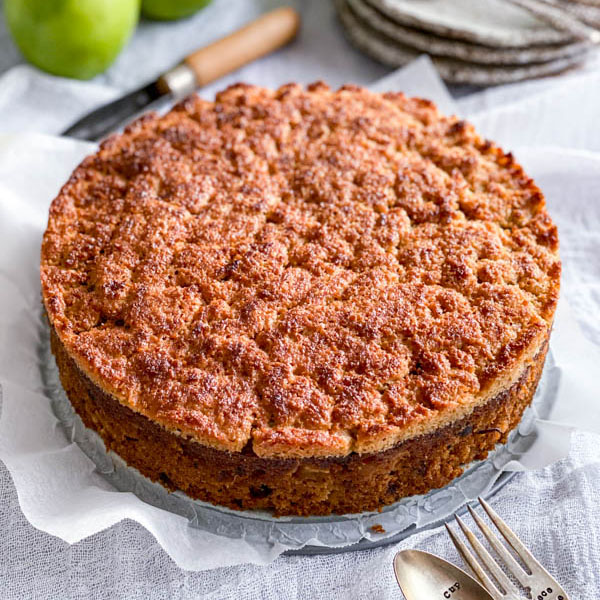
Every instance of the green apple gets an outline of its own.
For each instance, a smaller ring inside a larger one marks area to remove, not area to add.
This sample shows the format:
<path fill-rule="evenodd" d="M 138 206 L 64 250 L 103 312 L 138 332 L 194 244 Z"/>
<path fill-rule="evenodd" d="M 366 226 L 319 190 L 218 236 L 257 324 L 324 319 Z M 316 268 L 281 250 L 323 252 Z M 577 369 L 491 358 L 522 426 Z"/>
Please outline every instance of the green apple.
<path fill-rule="evenodd" d="M 16 43 L 27 60 L 36 66 L 52 74 L 82 79 L 88 79 L 102 72 L 112 63 L 128 40 L 135 28 L 139 17 L 140 0 L 3 0 L 6 21 Z"/>
<path fill-rule="evenodd" d="M 142 11 L 143 15 L 151 19 L 162 20 L 173 20 L 189 16 L 209 4 L 211 0 L 142 0 Z"/>

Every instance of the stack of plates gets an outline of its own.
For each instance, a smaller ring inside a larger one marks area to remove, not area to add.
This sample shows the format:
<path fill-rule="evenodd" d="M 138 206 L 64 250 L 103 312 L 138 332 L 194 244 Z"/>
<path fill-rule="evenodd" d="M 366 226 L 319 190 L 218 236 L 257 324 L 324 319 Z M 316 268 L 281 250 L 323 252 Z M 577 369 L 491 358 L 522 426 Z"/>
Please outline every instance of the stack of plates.
<path fill-rule="evenodd" d="M 339 16 L 348 38 L 354 45 L 380 62 L 396 67 L 406 64 L 422 53 L 430 54 L 442 77 L 448 82 L 487 85 L 505 83 L 558 73 L 581 62 L 600 41 L 600 0 L 335 0 Z"/>

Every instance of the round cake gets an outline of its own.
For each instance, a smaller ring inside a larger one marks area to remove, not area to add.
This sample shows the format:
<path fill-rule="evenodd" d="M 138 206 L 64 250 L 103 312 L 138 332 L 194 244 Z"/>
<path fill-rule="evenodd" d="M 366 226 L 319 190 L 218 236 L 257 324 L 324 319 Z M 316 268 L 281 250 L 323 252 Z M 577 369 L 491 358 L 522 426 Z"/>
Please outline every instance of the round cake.
<path fill-rule="evenodd" d="M 440 114 L 431 102 L 397 93 L 378 94 L 350 85 L 335 91 L 317 82 L 305 88 L 291 83 L 275 91 L 239 83 L 218 94 L 214 103 L 190 96 L 165 115 L 148 114 L 105 142 L 79 165 L 52 203 L 41 252 L 41 284 L 54 352 L 66 393 L 83 422 L 101 436 L 107 446 L 145 476 L 198 499 L 236 509 L 267 509 L 278 515 L 316 515 L 376 510 L 401 498 L 443 486 L 508 436 L 532 399 L 543 366 L 559 291 L 558 232 L 548 215 L 543 194 L 512 157 L 479 136 L 467 122 Z"/>

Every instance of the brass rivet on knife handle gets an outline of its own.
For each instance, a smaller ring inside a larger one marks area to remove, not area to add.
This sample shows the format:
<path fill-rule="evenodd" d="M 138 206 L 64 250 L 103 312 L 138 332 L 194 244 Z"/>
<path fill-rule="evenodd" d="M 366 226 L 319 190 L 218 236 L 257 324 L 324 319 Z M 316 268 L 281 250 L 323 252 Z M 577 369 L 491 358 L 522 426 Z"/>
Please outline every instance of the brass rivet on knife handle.
<path fill-rule="evenodd" d="M 298 13 L 292 7 L 282 7 L 268 13 L 229 35 L 193 53 L 184 59 L 183 64 L 188 66 L 194 71 L 198 86 L 203 86 L 244 65 L 279 48 L 292 40 L 299 28 L 300 20 Z"/>

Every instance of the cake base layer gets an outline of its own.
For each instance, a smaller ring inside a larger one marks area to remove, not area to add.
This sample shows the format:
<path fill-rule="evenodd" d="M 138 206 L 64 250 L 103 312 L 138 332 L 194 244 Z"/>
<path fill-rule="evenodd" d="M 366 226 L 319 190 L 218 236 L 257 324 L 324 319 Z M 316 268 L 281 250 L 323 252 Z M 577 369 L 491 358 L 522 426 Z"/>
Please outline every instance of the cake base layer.
<path fill-rule="evenodd" d="M 525 409 L 531 402 L 544 365 L 548 343 L 524 369 L 516 382 L 465 417 L 430 433 L 406 440 L 386 451 L 372 454 L 351 454 L 344 457 L 288 459 L 260 458 L 249 447 L 238 453 L 215 450 L 166 429 L 122 404 L 95 384 L 81 371 L 52 329 L 51 341 L 62 383 L 70 401 L 86 426 L 96 431 L 104 441 L 107 448 L 115 452 L 144 475 L 172 490 L 179 489 L 193 498 L 239 510 L 260 509 L 272 511 L 276 515 L 317 515 L 354 513 L 377 510 L 404 497 L 424 493 L 447 484 L 463 472 L 465 465 L 474 460 L 483 459 L 496 444 L 506 441 L 508 435 L 518 424 Z"/>

